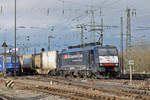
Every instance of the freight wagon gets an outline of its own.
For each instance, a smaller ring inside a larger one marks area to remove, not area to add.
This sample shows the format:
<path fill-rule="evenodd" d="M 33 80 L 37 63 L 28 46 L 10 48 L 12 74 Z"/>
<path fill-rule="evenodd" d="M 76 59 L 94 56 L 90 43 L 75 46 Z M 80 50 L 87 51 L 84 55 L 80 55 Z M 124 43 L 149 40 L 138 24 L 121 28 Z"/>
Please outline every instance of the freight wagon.
<path fill-rule="evenodd" d="M 46 74 L 55 72 L 57 64 L 57 60 L 58 52 L 56 51 L 49 51 L 47 52 L 42 52 L 38 54 L 24 55 L 20 58 L 21 66 L 22 71 L 25 73 L 31 72 L 33 73 L 42 74 Z"/>

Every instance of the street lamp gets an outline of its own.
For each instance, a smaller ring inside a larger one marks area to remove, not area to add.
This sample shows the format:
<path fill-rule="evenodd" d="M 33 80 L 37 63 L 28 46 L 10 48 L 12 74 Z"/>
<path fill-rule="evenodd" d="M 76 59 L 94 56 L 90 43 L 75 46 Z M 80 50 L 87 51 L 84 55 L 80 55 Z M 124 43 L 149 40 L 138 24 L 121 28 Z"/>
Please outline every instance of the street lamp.
<path fill-rule="evenodd" d="M 4 77 L 6 77 L 6 48 L 8 47 L 6 43 L 7 42 L 3 42 L 2 46 L 4 49 Z"/>

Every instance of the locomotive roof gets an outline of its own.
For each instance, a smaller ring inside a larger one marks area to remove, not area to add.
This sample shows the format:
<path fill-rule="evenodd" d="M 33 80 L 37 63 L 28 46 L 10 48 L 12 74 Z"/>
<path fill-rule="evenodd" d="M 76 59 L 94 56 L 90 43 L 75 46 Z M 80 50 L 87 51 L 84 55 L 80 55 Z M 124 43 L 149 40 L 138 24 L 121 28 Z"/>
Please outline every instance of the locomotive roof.
<path fill-rule="evenodd" d="M 88 46 L 90 47 L 80 48 L 76 48 L 68 49 L 64 51 L 60 52 L 61 53 L 66 53 L 77 52 L 87 50 L 92 50 L 97 46 Z"/>
<path fill-rule="evenodd" d="M 59 54 L 63 53 L 67 53 L 76 52 L 83 51 L 86 50 L 84 51 L 88 50 L 92 50 L 96 48 L 97 47 L 108 48 L 106 47 L 111 48 L 115 48 L 117 47 L 110 45 L 106 45 L 102 46 L 96 45 L 98 46 L 89 46 L 82 48 L 75 48 L 62 50 Z"/>

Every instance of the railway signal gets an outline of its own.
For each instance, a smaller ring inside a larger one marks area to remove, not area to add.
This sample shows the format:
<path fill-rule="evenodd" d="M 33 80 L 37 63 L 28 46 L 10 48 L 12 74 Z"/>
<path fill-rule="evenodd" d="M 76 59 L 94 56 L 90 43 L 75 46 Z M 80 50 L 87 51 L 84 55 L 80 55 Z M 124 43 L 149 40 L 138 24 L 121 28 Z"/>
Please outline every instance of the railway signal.
<path fill-rule="evenodd" d="M 130 72 L 130 85 L 132 85 L 132 67 L 134 64 L 134 60 L 129 60 L 128 64 L 129 62 Z"/>

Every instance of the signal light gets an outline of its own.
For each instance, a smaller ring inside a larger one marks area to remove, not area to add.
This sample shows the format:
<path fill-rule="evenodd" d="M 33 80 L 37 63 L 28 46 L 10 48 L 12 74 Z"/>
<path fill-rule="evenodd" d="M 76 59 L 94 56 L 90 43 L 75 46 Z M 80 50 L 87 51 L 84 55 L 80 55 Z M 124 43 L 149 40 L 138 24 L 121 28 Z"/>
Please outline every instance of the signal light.
<path fill-rule="evenodd" d="M 107 64 L 104 64 L 104 66 L 114 66 L 114 64 L 109 63 L 105 63 Z"/>

